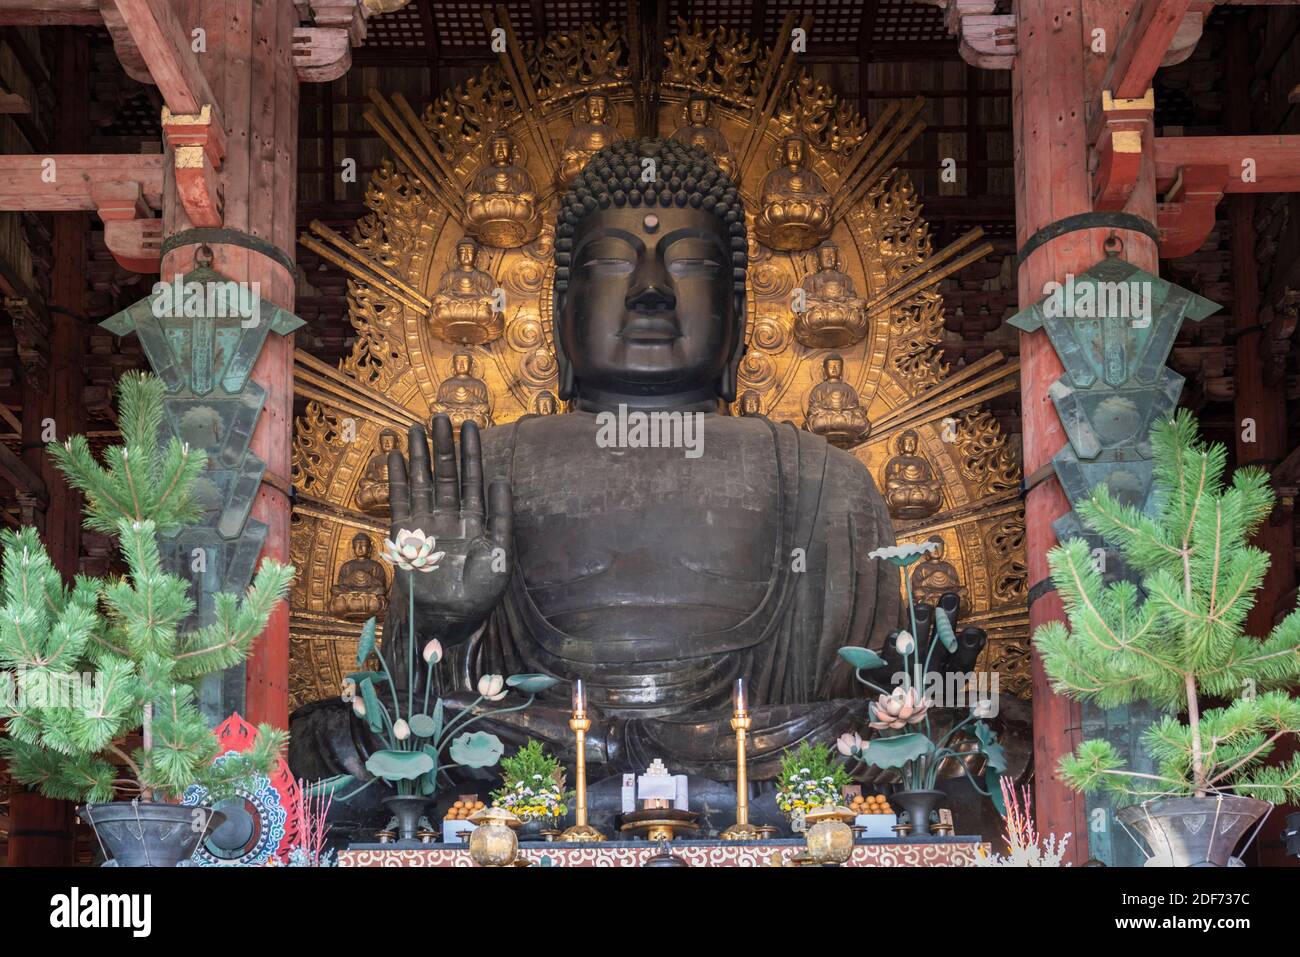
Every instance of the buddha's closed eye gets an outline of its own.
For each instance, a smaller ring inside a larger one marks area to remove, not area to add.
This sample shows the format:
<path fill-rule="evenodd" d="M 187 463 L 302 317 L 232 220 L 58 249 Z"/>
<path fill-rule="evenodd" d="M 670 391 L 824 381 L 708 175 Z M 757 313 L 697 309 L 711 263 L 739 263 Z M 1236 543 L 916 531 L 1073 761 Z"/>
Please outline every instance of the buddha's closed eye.
<path fill-rule="evenodd" d="M 677 279 L 684 276 L 710 273 L 721 265 L 718 261 L 708 258 L 682 258 L 672 261 L 668 266 L 668 272 Z"/>
<path fill-rule="evenodd" d="M 616 275 L 631 272 L 634 267 L 634 263 L 622 257 L 598 256 L 593 256 L 584 260 L 583 264 L 584 268 L 595 270 L 603 274 Z"/>

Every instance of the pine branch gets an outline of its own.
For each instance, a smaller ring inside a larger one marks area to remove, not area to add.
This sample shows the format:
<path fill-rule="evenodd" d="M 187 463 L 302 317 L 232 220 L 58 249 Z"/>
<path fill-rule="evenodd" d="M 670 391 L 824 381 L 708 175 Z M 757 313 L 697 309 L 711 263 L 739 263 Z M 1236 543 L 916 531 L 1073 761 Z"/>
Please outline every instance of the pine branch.
<path fill-rule="evenodd" d="M 242 604 L 230 595 L 216 595 L 214 623 L 180 637 L 174 657 L 177 677 L 190 677 L 226 668 L 243 659 L 252 641 L 262 633 L 276 605 L 287 597 L 294 573 L 294 568 L 268 559 L 263 561 L 252 584 L 245 594 Z"/>
<path fill-rule="evenodd" d="M 66 588 L 34 529 L 0 530 L 0 666 L 15 672 L 0 671 L 0 716 L 5 722 L 0 754 L 9 761 L 13 780 L 39 787 L 47 796 L 94 802 L 110 800 L 116 791 L 176 795 L 211 774 L 218 745 L 196 705 L 193 681 L 243 660 L 277 603 L 286 597 L 293 569 L 266 561 L 242 602 L 232 595 L 217 596 L 217 624 L 179 637 L 179 624 L 193 612 L 188 581 L 165 570 L 157 537 L 197 518 L 202 513 L 192 488 L 206 466 L 206 456 L 173 437 L 161 448 L 165 425 L 163 383 L 152 376 L 124 376 L 118 391 L 119 421 L 124 441 L 97 461 L 82 435 L 48 449 L 51 457 L 86 501 L 85 525 L 116 538 L 129 571 L 125 577 L 98 579 L 82 577 Z M 217 775 L 222 786 L 236 787 L 256 768 L 267 767 L 284 744 L 283 734 L 263 728 L 264 743 Z M 128 756 L 118 742 L 134 729 L 142 729 L 144 747 Z M 71 683 L 81 675 L 94 673 L 96 680 L 88 686 Z M 115 763 L 120 763 L 133 778 L 123 778 Z"/>
<path fill-rule="evenodd" d="M 1156 512 L 1153 518 L 1114 499 L 1103 485 L 1077 508 L 1089 527 L 1103 535 L 1141 576 L 1141 583 L 1104 584 L 1084 540 L 1067 541 L 1048 554 L 1052 575 L 1067 611 L 1069 631 L 1059 622 L 1039 627 L 1034 639 L 1055 690 L 1107 706 L 1143 697 L 1186 718 L 1171 715 L 1152 725 L 1141 741 L 1161 772 L 1152 778 L 1175 793 L 1204 793 L 1226 789 L 1257 788 L 1278 798 L 1298 786 L 1285 772 L 1265 765 L 1280 740 L 1300 733 L 1300 703 L 1279 689 L 1291 687 L 1300 676 L 1300 611 L 1284 620 L 1262 642 L 1245 634 L 1246 622 L 1268 568 L 1269 555 L 1250 545 L 1250 536 L 1270 512 L 1274 496 L 1267 475 L 1258 469 L 1239 469 L 1225 486 L 1227 455 L 1223 446 L 1202 444 L 1191 414 L 1181 411 L 1152 430 Z M 1087 741 L 1061 763 L 1062 776 L 1076 789 L 1155 793 L 1131 782 L 1143 777 L 1123 769 L 1119 754 L 1105 742 Z M 1228 707 L 1200 712 L 1204 694 L 1235 699 Z"/>

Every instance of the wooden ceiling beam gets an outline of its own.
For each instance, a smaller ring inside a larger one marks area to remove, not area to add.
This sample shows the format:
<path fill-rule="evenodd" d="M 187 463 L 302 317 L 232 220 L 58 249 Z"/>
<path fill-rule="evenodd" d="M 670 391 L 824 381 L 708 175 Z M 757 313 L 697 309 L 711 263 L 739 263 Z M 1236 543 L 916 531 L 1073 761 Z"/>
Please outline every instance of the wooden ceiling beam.
<path fill-rule="evenodd" d="M 0 0 L 0 25 L 19 26 L 98 26 L 102 22 L 98 0 Z"/>
<path fill-rule="evenodd" d="M 113 7 L 125 24 L 168 108 L 175 115 L 195 115 L 207 104 L 217 111 L 216 119 L 220 122 L 219 105 L 192 51 L 190 34 L 177 19 L 175 11 L 165 0 L 103 0 L 104 7 Z"/>
<path fill-rule="evenodd" d="M 1180 170 L 1186 167 L 1223 166 L 1229 171 L 1225 193 L 1263 193 L 1295 191 L 1300 183 L 1300 135 L 1234 135 L 1155 138 L 1154 144 L 1157 188 L 1165 190 L 1177 181 Z"/>
<path fill-rule="evenodd" d="M 95 187 L 120 182 L 139 183 L 145 202 L 154 209 L 162 208 L 163 169 L 164 157 L 160 154 L 90 155 L 68 154 L 55 156 L 23 155 L 0 156 L 0 211 L 93 211 L 99 208 L 93 193 Z"/>
<path fill-rule="evenodd" d="M 1140 99 L 1151 86 L 1156 70 L 1160 66 L 1192 4 L 1192 0 L 1139 0 L 1115 43 L 1102 83 L 1102 90 L 1109 90 L 1116 99 Z"/>

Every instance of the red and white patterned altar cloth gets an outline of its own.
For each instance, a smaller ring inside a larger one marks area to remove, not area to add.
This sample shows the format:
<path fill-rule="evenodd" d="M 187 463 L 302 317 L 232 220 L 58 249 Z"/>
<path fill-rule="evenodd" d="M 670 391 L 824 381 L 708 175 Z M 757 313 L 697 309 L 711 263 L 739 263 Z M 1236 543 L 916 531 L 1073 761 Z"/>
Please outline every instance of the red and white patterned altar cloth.
<path fill-rule="evenodd" d="M 975 866 L 981 845 L 976 837 L 933 841 L 862 843 L 855 846 L 846 867 L 932 867 Z M 645 842 L 602 844 L 529 844 L 520 847 L 520 856 L 539 866 L 547 856 L 554 867 L 639 867 L 659 852 L 659 846 Z M 803 841 L 736 843 L 676 841 L 669 845 L 673 854 L 685 860 L 691 867 L 747 867 L 772 866 L 802 850 Z M 466 848 L 443 845 L 416 847 L 397 847 L 390 845 L 361 845 L 338 853 L 340 867 L 475 867 Z"/>

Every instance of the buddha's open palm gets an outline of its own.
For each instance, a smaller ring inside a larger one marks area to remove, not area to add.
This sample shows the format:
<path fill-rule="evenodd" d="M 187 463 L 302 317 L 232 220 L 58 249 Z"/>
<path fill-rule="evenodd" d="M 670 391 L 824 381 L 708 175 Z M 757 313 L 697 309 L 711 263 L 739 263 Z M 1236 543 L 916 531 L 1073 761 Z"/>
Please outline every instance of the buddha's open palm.
<path fill-rule="evenodd" d="M 437 637 L 446 645 L 466 640 L 483 622 L 505 593 L 513 560 L 511 495 L 507 479 L 494 477 L 488 488 L 486 513 L 480 435 L 476 425 L 468 421 L 461 426 L 461 461 L 458 473 L 452 424 L 446 415 L 439 414 L 432 421 L 433 455 L 431 459 L 425 428 L 417 423 L 409 428 L 408 460 L 398 451 L 389 452 L 388 465 L 392 540 L 400 545 L 400 534 L 417 530 L 436 538 L 435 552 L 444 552 L 433 571 L 397 571 L 401 586 L 393 591 L 405 603 L 408 580 L 413 579 L 416 631 L 424 637 Z"/>

